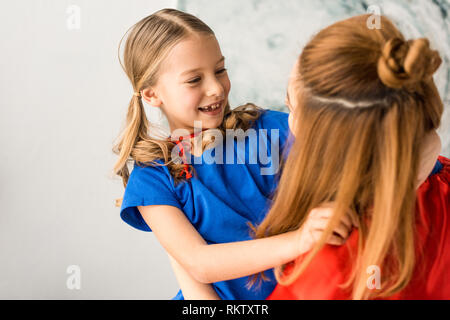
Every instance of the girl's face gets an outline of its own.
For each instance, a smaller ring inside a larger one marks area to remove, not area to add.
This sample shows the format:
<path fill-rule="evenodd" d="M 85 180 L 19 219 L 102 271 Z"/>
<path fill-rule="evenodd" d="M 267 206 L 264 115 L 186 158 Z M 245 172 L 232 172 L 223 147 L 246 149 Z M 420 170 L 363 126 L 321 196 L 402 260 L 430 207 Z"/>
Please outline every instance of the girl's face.
<path fill-rule="evenodd" d="M 157 84 L 142 95 L 151 105 L 160 106 L 167 117 L 172 132 L 177 129 L 186 129 L 194 133 L 194 121 L 201 121 L 202 128 L 217 128 L 222 123 L 225 107 L 228 102 L 228 96 L 230 89 L 230 81 L 228 77 L 223 56 L 216 38 L 212 35 L 194 35 L 181 41 L 173 47 L 162 63 Z"/>

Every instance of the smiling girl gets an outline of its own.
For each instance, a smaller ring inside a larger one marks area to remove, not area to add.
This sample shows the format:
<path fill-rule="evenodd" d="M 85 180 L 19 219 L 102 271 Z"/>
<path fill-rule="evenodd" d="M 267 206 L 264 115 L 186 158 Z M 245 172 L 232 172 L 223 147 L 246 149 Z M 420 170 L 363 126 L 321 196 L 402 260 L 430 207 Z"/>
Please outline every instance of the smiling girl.
<path fill-rule="evenodd" d="M 212 130 L 246 129 L 267 130 L 267 141 L 257 140 L 258 148 L 263 144 L 278 143 L 281 150 L 267 156 L 279 158 L 289 134 L 287 114 L 260 109 L 251 104 L 231 110 L 228 101 L 230 83 L 225 66 L 225 60 L 212 30 L 196 17 L 173 9 L 163 9 L 143 19 L 132 27 L 125 45 L 123 67 L 131 82 L 134 92 L 128 111 L 126 126 L 115 149 L 119 157 L 114 171 L 122 177 L 126 189 L 121 207 L 121 217 L 130 225 L 140 230 L 153 232 L 168 254 L 181 288 L 175 299 L 190 298 L 265 299 L 276 285 L 272 272 L 267 272 L 268 281 L 264 282 L 259 290 L 247 290 L 248 276 L 287 262 L 309 249 L 331 213 L 329 208 L 311 210 L 307 227 L 265 239 L 251 240 L 248 223 L 255 224 L 262 220 L 270 203 L 277 180 L 275 175 L 261 175 L 260 170 L 264 165 L 259 161 L 255 163 L 238 163 L 235 151 L 233 162 L 225 164 L 207 164 L 203 161 L 192 161 L 194 157 L 182 146 Z M 151 130 L 144 111 L 142 100 L 154 107 L 160 108 L 167 118 L 172 133 L 170 137 L 156 136 L 155 130 Z M 327 239 L 330 244 L 342 244 L 353 226 L 348 217 L 344 217 L 335 234 Z M 200 121 L 205 132 L 195 133 L 194 121 Z M 127 163 L 131 159 L 135 167 L 129 175 Z M 203 154 L 199 154 L 197 160 L 202 160 Z M 201 151 L 209 146 L 205 142 Z M 172 157 L 179 153 L 180 159 Z"/>

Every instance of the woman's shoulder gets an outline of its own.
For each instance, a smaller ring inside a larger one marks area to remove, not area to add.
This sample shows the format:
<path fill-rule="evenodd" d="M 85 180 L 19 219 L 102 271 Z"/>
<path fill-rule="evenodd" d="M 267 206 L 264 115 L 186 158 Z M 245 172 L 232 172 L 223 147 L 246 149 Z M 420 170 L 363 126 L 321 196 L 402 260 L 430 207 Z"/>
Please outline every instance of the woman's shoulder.
<path fill-rule="evenodd" d="M 419 195 L 423 194 L 427 194 L 427 196 L 434 193 L 443 194 L 450 194 L 450 187 L 449 189 L 450 181 L 450 159 L 443 156 L 439 156 L 433 169 L 431 173 L 422 185 L 419 187 L 418 192 Z M 450 199 L 448 198 L 442 198 L 445 199 Z"/>
<path fill-rule="evenodd" d="M 440 170 L 436 173 L 439 177 L 444 178 L 448 185 L 449 182 L 450 172 L 450 159 L 447 159 L 449 158 L 443 156 L 439 156 L 438 159 L 437 163 L 440 168 L 438 169 Z"/>
<path fill-rule="evenodd" d="M 439 156 L 433 169 L 430 175 L 420 187 L 418 191 L 419 193 L 424 192 L 430 192 L 431 190 L 435 193 L 450 193 L 450 187 L 449 189 L 450 181 L 450 159 L 443 156 Z"/>
<path fill-rule="evenodd" d="M 437 161 L 432 173 L 419 188 L 417 191 L 417 208 L 421 223 L 421 226 L 427 230 L 431 228 L 441 228 L 441 231 L 434 231 L 442 234 L 442 232 L 446 233 L 450 224 L 450 220 L 448 216 L 450 213 L 450 161 L 447 157 L 440 156 Z"/>

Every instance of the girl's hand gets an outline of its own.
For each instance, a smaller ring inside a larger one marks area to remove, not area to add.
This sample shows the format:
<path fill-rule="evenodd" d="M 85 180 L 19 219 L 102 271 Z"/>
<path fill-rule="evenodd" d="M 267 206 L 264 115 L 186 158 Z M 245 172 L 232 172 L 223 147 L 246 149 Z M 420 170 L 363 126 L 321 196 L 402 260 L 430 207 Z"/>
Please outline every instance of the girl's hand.
<path fill-rule="evenodd" d="M 297 230 L 298 236 L 298 241 L 300 244 L 300 255 L 312 249 L 314 245 L 321 237 L 334 213 L 334 204 L 331 202 L 323 204 L 319 207 L 312 209 L 308 216 L 306 221 L 301 228 Z M 336 245 L 341 245 L 345 243 L 353 228 L 359 226 L 357 219 L 351 211 L 349 211 L 343 217 L 326 242 L 327 244 Z"/>

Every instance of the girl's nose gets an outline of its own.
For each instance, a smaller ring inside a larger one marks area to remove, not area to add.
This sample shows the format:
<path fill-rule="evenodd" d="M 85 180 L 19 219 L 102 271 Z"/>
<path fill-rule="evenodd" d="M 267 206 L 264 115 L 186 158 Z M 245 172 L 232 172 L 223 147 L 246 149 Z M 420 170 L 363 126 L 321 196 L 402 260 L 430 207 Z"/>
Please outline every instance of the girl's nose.
<path fill-rule="evenodd" d="M 216 79 L 211 79 L 208 83 L 206 95 L 209 96 L 223 96 L 224 94 L 224 89 L 221 83 Z"/>

